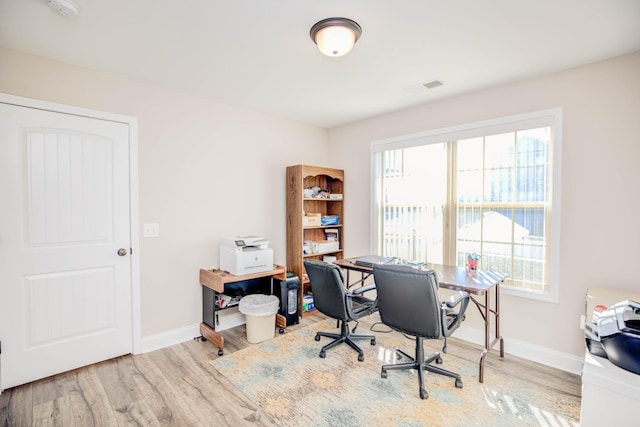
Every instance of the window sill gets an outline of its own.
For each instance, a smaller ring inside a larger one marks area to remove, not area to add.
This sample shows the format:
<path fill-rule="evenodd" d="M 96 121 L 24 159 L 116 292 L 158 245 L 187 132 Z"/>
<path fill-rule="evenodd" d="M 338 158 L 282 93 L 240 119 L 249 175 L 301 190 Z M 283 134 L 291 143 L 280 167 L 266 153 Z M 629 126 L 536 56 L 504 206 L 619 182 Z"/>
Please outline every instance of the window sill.
<path fill-rule="evenodd" d="M 550 293 L 541 293 L 512 288 L 503 285 L 500 289 L 501 295 L 507 295 L 530 299 L 535 300 L 546 302 L 555 303 L 559 303 L 559 300 L 557 296 Z"/>

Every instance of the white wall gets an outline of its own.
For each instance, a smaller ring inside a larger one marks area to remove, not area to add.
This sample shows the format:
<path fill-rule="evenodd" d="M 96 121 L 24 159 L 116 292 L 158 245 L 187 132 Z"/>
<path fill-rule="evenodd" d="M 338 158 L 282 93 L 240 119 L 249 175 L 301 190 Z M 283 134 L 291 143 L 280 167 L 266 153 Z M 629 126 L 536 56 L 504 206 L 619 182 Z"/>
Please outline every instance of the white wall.
<path fill-rule="evenodd" d="M 160 238 L 141 238 L 141 272 L 142 328 L 145 337 L 200 323 L 201 319 L 201 296 L 198 281 L 198 268 L 217 264 L 217 242 L 220 236 L 241 233 L 263 234 L 271 240 L 276 262 L 285 263 L 285 166 L 303 163 L 345 168 L 346 188 L 346 256 L 353 256 L 370 252 L 370 197 L 369 145 L 371 141 L 412 133 L 556 107 L 564 109 L 560 301 L 557 305 L 508 296 L 503 297 L 503 333 L 507 338 L 579 356 L 583 353 L 582 331 L 578 329 L 578 317 L 582 313 L 585 290 L 588 286 L 607 286 L 637 290 L 636 258 L 640 251 L 640 228 L 638 224 L 640 168 L 640 52 L 563 72 L 503 86 L 344 126 L 328 132 L 314 127 L 216 103 L 0 48 L 0 92 L 137 117 L 139 127 L 140 221 L 160 223 Z M 472 310 L 467 323 L 479 329 L 479 316 Z"/>
<path fill-rule="evenodd" d="M 587 286 L 595 286 L 637 290 L 640 286 L 637 269 L 640 252 L 640 82 L 640 52 L 574 69 L 478 92 L 456 98 L 366 120 L 331 130 L 329 135 L 332 159 L 338 159 L 337 167 L 345 169 L 345 188 L 349 203 L 345 204 L 345 224 L 346 256 L 355 256 L 370 252 L 370 164 L 369 143 L 373 141 L 407 134 L 558 107 L 563 107 L 562 183 L 560 300 L 558 304 L 507 296 L 502 299 L 502 332 L 505 337 L 577 356 L 584 354 L 583 333 L 579 328 L 579 315 L 584 312 L 584 297 Z M 466 324 L 480 328 L 480 316 L 473 308 Z"/>
<path fill-rule="evenodd" d="M 218 239 L 224 235 L 254 233 L 270 238 L 275 262 L 284 265 L 286 261 L 285 202 L 285 166 L 301 163 L 327 165 L 329 158 L 327 151 L 327 132 L 321 129 L 121 79 L 5 49 L 0 49 L 0 92 L 137 117 L 139 132 L 139 192 L 140 222 L 159 222 L 160 238 L 140 238 L 142 333 L 145 337 L 197 324 L 202 321 L 201 292 L 198 276 L 199 268 L 218 264 Z"/>

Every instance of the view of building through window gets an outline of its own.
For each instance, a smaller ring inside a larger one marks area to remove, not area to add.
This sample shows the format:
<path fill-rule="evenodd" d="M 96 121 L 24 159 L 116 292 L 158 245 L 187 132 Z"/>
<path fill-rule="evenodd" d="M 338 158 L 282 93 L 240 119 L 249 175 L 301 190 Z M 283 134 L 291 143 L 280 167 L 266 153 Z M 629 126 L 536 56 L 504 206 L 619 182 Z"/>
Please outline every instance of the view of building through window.
<path fill-rule="evenodd" d="M 551 152 L 550 127 L 536 129 L 458 141 L 454 143 L 456 155 L 455 186 L 457 233 L 456 240 L 456 263 L 462 266 L 470 253 L 480 254 L 480 268 L 508 273 L 510 285 L 537 291 L 544 292 L 547 274 L 546 251 L 548 242 L 545 225 L 549 217 L 550 197 Z"/>
<path fill-rule="evenodd" d="M 438 143 L 433 143 L 381 151 L 377 155 L 378 181 L 375 186 L 380 210 L 376 223 L 377 245 L 381 254 L 411 260 L 464 266 L 469 255 L 478 255 L 479 269 L 503 272 L 509 275 L 505 286 L 537 293 L 549 293 L 549 273 L 552 177 L 552 130 L 549 125 L 534 128 Z"/>

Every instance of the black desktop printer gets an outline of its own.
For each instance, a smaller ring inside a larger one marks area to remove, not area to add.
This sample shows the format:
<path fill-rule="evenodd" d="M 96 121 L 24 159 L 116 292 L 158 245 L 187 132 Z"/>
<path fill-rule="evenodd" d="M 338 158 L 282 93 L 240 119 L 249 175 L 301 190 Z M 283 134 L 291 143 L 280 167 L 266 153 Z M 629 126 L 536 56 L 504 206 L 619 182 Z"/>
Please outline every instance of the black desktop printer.
<path fill-rule="evenodd" d="M 592 354 L 609 359 L 614 365 L 640 375 L 640 302 L 626 300 L 617 303 L 597 315 L 592 322 L 587 322 L 585 326 L 585 336 L 587 348 Z"/>

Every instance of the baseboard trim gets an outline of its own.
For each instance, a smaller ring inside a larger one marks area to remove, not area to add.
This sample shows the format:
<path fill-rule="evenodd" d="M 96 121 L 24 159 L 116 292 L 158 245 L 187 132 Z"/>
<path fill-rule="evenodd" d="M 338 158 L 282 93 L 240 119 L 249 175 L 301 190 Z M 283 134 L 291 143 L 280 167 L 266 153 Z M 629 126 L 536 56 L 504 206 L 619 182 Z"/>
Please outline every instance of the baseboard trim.
<path fill-rule="evenodd" d="M 503 336 L 504 342 L 505 353 L 509 354 L 538 363 L 578 375 L 581 374 L 584 358 L 570 354 L 561 352 L 515 339 Z M 484 345 L 484 331 L 462 325 L 453 335 L 457 338 L 482 346 Z M 498 350 L 498 344 L 493 348 Z"/>
<path fill-rule="evenodd" d="M 504 336 L 505 353 L 568 372 L 581 375 L 584 358 L 529 343 Z M 149 352 L 190 340 L 200 335 L 198 324 L 175 329 L 158 334 L 143 338 L 141 344 L 142 353 Z M 462 325 L 454 334 L 456 338 L 482 346 L 484 342 L 484 331 Z"/>
<path fill-rule="evenodd" d="M 141 343 L 141 351 L 133 354 L 145 353 L 166 347 L 184 342 L 197 337 L 201 336 L 200 329 L 200 323 L 197 324 L 178 328 L 161 333 L 142 338 Z M 239 312 L 237 309 L 231 308 L 218 318 L 218 323 L 216 326 L 216 331 L 221 331 L 245 324 L 245 315 Z"/>
<path fill-rule="evenodd" d="M 144 353 L 156 350 L 187 341 L 201 335 L 199 329 L 199 323 L 196 324 L 174 329 L 161 333 L 142 338 L 139 353 Z"/>

